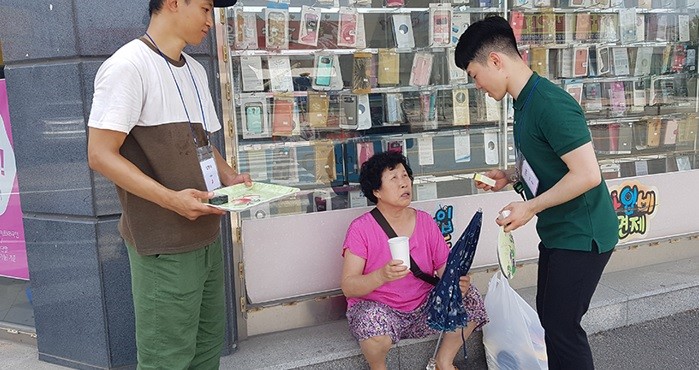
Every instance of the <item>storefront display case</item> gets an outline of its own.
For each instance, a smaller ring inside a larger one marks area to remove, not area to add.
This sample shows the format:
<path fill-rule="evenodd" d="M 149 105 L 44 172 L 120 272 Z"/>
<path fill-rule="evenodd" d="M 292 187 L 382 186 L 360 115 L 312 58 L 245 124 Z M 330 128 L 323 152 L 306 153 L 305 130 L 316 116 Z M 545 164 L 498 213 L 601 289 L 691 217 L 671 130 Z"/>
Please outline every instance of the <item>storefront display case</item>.
<path fill-rule="evenodd" d="M 472 175 L 493 168 L 506 168 L 514 164 L 511 98 L 500 104 L 476 88 L 467 75 L 453 64 L 453 51 L 459 36 L 470 23 L 492 14 L 508 17 L 515 31 L 522 55 L 536 72 L 554 81 L 574 96 L 585 110 L 603 174 L 608 179 L 696 169 L 697 149 L 697 6 L 672 0 L 592 3 L 588 0 L 538 1 L 431 3 L 427 1 L 295 1 L 287 2 L 242 1 L 220 13 L 218 25 L 226 149 L 230 161 L 239 171 L 251 173 L 253 180 L 301 187 L 296 197 L 253 208 L 248 212 L 232 215 L 237 253 L 241 336 L 301 326 L 342 317 L 344 305 L 338 291 L 342 240 L 348 223 L 371 206 L 358 188 L 359 167 L 371 154 L 392 149 L 406 154 L 415 176 L 414 206 L 436 207 L 455 201 L 497 209 L 518 197 L 512 194 L 480 194 L 473 184 Z M 522 258 L 536 258 L 533 224 L 524 239 L 534 246 L 523 251 Z M 306 312 L 292 324 L 280 318 L 295 310 Z M 476 267 L 494 263 L 491 258 L 476 255 Z"/>

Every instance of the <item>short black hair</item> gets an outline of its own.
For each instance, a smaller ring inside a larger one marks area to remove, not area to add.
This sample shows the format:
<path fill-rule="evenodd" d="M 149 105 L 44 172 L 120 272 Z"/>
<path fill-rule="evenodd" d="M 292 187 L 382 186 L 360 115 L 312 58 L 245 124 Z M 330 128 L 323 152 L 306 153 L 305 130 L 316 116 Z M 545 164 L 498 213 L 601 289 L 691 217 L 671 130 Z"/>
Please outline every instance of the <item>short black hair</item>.
<path fill-rule="evenodd" d="M 151 16 L 158 13 L 162 8 L 164 3 L 164 0 L 149 0 L 149 16 Z M 189 4 L 190 0 L 185 0 L 186 3 Z"/>
<path fill-rule="evenodd" d="M 513 56 L 521 57 L 518 50 L 515 36 L 511 26 L 506 19 L 500 16 L 489 16 L 470 25 L 461 36 L 455 50 L 455 63 L 458 68 L 466 70 L 469 64 L 474 61 L 484 64 L 490 52 L 495 51 L 504 53 Z"/>
<path fill-rule="evenodd" d="M 366 198 L 376 204 L 378 200 L 373 192 L 381 188 L 382 182 L 382 174 L 387 169 L 392 170 L 400 164 L 403 165 L 411 181 L 413 180 L 413 174 L 411 169 L 407 162 L 407 158 L 401 153 L 393 151 L 389 151 L 376 154 L 363 163 L 360 170 L 360 183 L 361 189 Z"/>

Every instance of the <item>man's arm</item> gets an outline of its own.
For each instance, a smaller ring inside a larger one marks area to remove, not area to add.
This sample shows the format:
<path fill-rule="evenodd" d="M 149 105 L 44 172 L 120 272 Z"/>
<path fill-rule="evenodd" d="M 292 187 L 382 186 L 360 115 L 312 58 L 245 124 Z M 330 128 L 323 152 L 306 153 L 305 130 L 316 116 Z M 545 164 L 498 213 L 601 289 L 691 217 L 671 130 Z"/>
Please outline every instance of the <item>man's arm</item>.
<path fill-rule="evenodd" d="M 148 176 L 120 154 L 119 150 L 126 138 L 126 133 L 90 127 L 88 141 L 88 161 L 90 168 L 100 173 L 123 189 L 137 196 L 157 204 L 162 207 L 175 212 L 193 221 L 202 215 L 213 214 L 223 215 L 224 211 L 205 205 L 201 201 L 212 197 L 213 193 L 191 189 L 176 191 L 167 188 Z"/>
<path fill-rule="evenodd" d="M 252 186 L 252 181 L 248 173 L 243 173 L 237 174 L 233 169 L 228 163 L 222 156 L 218 150 L 218 149 L 212 146 L 214 154 L 215 160 L 221 183 L 226 186 L 235 185 L 235 184 L 244 183 L 248 186 Z"/>
<path fill-rule="evenodd" d="M 559 205 L 575 198 L 598 185 L 602 180 L 598 164 L 592 144 L 589 142 L 565 154 L 561 158 L 570 170 L 554 186 L 545 192 L 538 195 L 534 198 L 525 202 L 514 202 L 503 208 L 512 211 L 507 218 L 495 220 L 500 225 L 507 225 L 504 231 L 511 231 L 525 224 L 538 213 L 549 208 Z"/>

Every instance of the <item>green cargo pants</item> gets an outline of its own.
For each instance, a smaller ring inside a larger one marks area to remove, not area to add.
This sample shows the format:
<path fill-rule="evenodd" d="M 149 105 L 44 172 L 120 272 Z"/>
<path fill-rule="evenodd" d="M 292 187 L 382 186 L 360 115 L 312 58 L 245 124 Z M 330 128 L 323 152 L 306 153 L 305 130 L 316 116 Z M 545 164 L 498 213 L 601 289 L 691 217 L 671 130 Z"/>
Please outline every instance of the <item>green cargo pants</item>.
<path fill-rule="evenodd" d="M 225 324 L 224 275 L 221 241 L 220 239 L 209 245 L 196 251 L 184 253 L 140 256 L 132 245 L 127 245 L 131 270 L 132 286 L 136 324 L 136 335 L 138 370 L 163 369 L 171 370 L 186 369 L 197 369 L 206 370 L 219 368 L 219 359 L 224 339 Z"/>

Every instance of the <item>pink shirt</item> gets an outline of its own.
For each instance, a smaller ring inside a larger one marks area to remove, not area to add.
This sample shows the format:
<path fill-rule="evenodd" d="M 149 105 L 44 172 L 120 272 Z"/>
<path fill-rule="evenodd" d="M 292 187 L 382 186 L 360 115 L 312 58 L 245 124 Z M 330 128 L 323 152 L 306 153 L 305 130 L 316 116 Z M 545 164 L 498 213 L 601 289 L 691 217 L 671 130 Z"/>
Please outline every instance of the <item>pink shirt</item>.
<path fill-rule="evenodd" d="M 371 214 L 368 212 L 352 221 L 348 229 L 343 248 L 343 256 L 346 248 L 354 254 L 366 260 L 363 274 L 368 274 L 383 267 L 392 259 L 388 243 L 388 237 Z M 429 274 L 439 269 L 446 263 L 449 252 L 448 247 L 436 223 L 429 214 L 423 211 L 417 210 L 415 228 L 409 240 L 410 246 L 410 254 L 422 271 Z M 386 283 L 370 293 L 362 297 L 347 298 L 348 308 L 360 300 L 371 300 L 383 303 L 395 309 L 406 312 L 414 310 L 423 303 L 433 286 L 417 278 L 411 273 L 402 279 Z"/>

